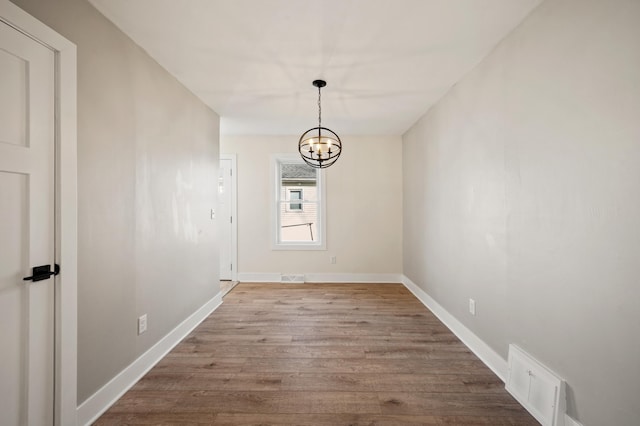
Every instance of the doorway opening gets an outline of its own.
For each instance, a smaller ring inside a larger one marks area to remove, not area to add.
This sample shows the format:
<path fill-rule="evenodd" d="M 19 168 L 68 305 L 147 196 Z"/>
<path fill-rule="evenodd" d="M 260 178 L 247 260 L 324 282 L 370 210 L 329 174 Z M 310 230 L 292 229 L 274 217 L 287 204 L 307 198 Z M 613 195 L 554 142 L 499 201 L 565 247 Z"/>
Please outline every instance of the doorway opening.
<path fill-rule="evenodd" d="M 218 184 L 218 209 L 220 244 L 220 253 L 219 251 L 221 290 L 223 295 L 230 291 L 237 282 L 237 170 L 236 154 L 220 154 L 220 162 Z"/>

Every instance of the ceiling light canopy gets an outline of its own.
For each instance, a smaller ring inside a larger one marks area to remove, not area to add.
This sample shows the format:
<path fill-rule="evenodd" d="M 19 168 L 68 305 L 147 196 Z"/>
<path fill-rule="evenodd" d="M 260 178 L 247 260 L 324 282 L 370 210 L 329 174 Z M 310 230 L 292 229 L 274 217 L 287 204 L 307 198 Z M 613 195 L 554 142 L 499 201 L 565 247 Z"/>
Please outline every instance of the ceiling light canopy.
<path fill-rule="evenodd" d="M 334 132 L 326 127 L 322 127 L 321 114 L 321 88 L 326 86 L 326 81 L 322 80 L 316 80 L 311 84 L 318 88 L 318 126 L 311 129 L 302 134 L 299 140 L 298 149 L 303 160 L 309 165 L 315 168 L 327 168 L 336 162 L 342 151 L 342 144 L 338 135 Z"/>

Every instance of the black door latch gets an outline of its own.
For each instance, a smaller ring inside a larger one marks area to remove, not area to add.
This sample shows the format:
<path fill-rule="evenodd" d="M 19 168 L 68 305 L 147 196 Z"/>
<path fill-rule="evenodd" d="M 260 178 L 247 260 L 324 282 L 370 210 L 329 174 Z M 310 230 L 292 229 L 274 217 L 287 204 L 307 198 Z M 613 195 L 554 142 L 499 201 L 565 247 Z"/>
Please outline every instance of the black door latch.
<path fill-rule="evenodd" d="M 45 265 L 34 267 L 32 269 L 32 276 L 22 278 L 25 281 L 32 281 L 34 282 L 49 279 L 51 276 L 58 275 L 60 271 L 60 266 L 55 263 L 53 272 L 51 269 L 51 265 Z"/>

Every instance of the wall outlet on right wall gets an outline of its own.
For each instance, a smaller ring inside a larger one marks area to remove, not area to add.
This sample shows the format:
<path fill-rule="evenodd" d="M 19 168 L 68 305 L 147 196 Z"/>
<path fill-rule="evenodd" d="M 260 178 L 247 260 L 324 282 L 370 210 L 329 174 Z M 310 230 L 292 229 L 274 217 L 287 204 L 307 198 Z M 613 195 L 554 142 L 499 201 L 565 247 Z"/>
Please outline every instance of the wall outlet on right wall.
<path fill-rule="evenodd" d="M 475 316 L 476 314 L 476 303 L 474 299 L 469 298 L 469 311 L 471 315 Z"/>
<path fill-rule="evenodd" d="M 144 333 L 147 329 L 147 314 L 144 314 L 138 318 L 138 335 L 140 335 Z"/>

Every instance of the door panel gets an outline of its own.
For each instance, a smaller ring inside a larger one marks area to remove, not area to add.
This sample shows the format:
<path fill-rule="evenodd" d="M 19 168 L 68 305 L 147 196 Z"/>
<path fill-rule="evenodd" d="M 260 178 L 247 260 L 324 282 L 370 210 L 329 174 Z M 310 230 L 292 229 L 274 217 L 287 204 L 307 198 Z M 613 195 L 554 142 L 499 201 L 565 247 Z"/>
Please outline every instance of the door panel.
<path fill-rule="evenodd" d="M 232 211 L 231 207 L 232 197 L 232 161 L 227 159 L 220 159 L 218 191 L 219 195 L 219 212 L 218 216 L 220 221 L 220 280 L 232 280 Z"/>
<path fill-rule="evenodd" d="M 23 59 L 3 50 L 0 50 L 0 68 L 3 74 L 0 80 L 0 92 L 5 99 L 10 101 L 0 102 L 0 141 L 21 146 L 26 146 L 27 140 L 27 62 Z"/>
<path fill-rule="evenodd" d="M 49 425 L 53 423 L 54 325 L 54 287 L 52 279 L 31 283 L 21 279 L 30 274 L 32 266 L 54 264 L 54 55 L 51 50 L 5 24 L 0 22 L 0 129 L 0 342 L 0 416 L 3 425 Z"/>

